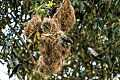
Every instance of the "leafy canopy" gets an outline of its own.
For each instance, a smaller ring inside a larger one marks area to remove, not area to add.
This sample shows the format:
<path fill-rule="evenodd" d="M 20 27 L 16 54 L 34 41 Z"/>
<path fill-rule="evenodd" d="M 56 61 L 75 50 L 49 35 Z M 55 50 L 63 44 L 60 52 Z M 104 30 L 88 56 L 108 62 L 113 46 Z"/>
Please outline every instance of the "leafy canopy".
<path fill-rule="evenodd" d="M 72 56 L 68 58 L 67 62 L 66 60 L 67 65 L 63 67 L 62 72 L 56 75 L 54 75 L 50 78 L 53 79 L 59 78 L 66 79 L 72 79 L 76 80 L 81 79 L 81 80 L 88 79 L 112 79 L 119 74 L 120 74 L 120 25 L 120 0 L 85 0 L 87 1 L 81 0 L 71 0 L 75 9 L 76 13 L 77 22 L 74 29 L 70 31 L 68 35 L 73 41 L 72 48 L 71 53 L 72 51 Z M 11 74 L 10 70 L 14 70 L 15 66 L 13 62 L 17 60 L 22 66 L 19 67 L 16 73 L 19 79 L 25 79 L 25 76 L 29 76 L 28 79 L 32 77 L 36 80 L 40 78 L 34 74 L 35 70 L 33 68 L 34 66 L 32 61 L 31 56 L 35 57 L 37 60 L 37 58 L 40 53 L 38 52 L 38 48 L 36 44 L 37 43 L 27 43 L 23 35 L 23 31 L 26 24 L 24 24 L 30 20 L 32 15 L 37 14 L 35 13 L 40 14 L 41 17 L 50 17 L 52 14 L 52 10 L 56 5 L 60 4 L 61 0 L 55 0 L 51 1 L 45 0 L 11 0 L 13 1 L 5 0 L 0 0 L 0 49 L 0 61 L 3 65 L 5 61 L 7 64 L 8 72 L 9 76 Z M 95 51 L 98 55 L 96 57 L 94 54 L 91 50 Z M 38 35 L 40 34 L 35 34 Z M 27 54 L 30 53 L 32 54 Z"/>

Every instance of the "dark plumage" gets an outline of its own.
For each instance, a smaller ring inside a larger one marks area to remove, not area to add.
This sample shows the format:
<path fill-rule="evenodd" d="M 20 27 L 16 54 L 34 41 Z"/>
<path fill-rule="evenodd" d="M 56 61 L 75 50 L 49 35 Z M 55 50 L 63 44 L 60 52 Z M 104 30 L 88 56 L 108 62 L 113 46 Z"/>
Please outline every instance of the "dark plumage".
<path fill-rule="evenodd" d="M 13 74 L 17 74 L 16 73 L 20 67 L 22 65 L 20 64 L 16 65 L 13 69 L 12 72 L 9 76 L 9 80 L 13 75 Z"/>

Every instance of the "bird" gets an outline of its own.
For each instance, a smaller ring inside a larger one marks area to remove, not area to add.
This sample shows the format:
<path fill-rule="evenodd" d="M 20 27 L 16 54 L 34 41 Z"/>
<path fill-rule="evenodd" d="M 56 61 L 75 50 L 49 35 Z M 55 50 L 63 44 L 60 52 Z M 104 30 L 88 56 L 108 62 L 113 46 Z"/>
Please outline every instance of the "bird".
<path fill-rule="evenodd" d="M 15 74 L 16 74 L 18 70 L 20 67 L 21 66 L 23 66 L 21 64 L 17 64 L 13 69 L 11 74 L 9 75 L 9 79 Z"/>

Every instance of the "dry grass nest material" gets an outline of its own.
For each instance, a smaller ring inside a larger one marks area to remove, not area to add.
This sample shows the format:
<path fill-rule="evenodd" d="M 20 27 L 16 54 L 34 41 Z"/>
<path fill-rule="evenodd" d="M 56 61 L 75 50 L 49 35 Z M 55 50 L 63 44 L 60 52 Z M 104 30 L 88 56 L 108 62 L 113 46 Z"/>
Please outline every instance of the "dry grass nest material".
<path fill-rule="evenodd" d="M 55 74 L 53 73 L 59 73 L 57 72 L 61 71 L 62 65 L 63 67 L 63 60 L 64 62 L 65 58 L 69 57 L 67 56 L 70 55 L 70 50 L 71 46 L 70 44 L 66 44 L 69 46 L 67 47 L 62 46 L 61 39 L 61 35 L 63 35 L 63 33 L 59 32 L 61 33 L 56 33 L 49 35 L 48 33 L 46 37 L 46 34 L 42 34 L 41 37 L 41 43 L 40 41 L 41 45 L 40 43 L 41 48 L 40 46 L 41 56 L 39 57 L 38 64 L 38 69 L 40 73 L 40 74 L 44 75 L 48 74 L 47 75 Z"/>
<path fill-rule="evenodd" d="M 62 45 L 63 43 L 62 38 L 67 37 L 66 35 L 73 27 L 76 21 L 74 8 L 72 6 L 70 1 L 69 0 L 65 0 L 63 4 L 53 16 L 52 18 L 44 18 L 42 22 L 41 18 L 37 15 L 34 15 L 28 24 L 25 29 L 25 32 L 26 36 L 29 36 L 32 32 L 40 32 L 40 39 L 39 41 L 40 49 L 41 54 L 40 55 L 37 63 L 37 67 L 40 74 L 40 75 L 45 76 L 50 76 L 52 74 L 57 73 L 62 70 L 61 69 L 63 65 L 63 61 L 70 55 L 71 44 L 65 44 L 68 46 L 66 47 Z M 42 32 L 39 31 L 41 30 L 39 29 L 44 29 L 44 31 Z"/>

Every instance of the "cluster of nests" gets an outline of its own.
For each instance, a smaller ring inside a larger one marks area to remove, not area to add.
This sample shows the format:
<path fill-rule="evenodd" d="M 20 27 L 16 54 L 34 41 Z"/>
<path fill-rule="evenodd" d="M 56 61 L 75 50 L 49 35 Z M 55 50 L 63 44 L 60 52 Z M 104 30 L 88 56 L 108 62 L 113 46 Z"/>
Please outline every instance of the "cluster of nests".
<path fill-rule="evenodd" d="M 34 15 L 28 24 L 25 29 L 26 35 L 27 36 L 29 36 L 33 31 L 36 32 L 40 32 L 40 51 L 41 53 L 38 60 L 37 64 L 38 70 L 40 74 L 41 75 L 46 77 L 58 72 L 61 71 L 62 65 L 63 67 L 63 62 L 70 54 L 70 52 L 71 44 L 67 42 L 64 42 L 69 38 L 65 35 L 71 30 L 69 29 L 72 29 L 74 25 L 76 20 L 75 16 L 74 9 L 72 6 L 70 1 L 69 0 L 65 0 L 63 4 L 57 11 L 53 16 L 52 18 L 44 18 L 42 21 L 41 19 L 38 15 Z"/>

